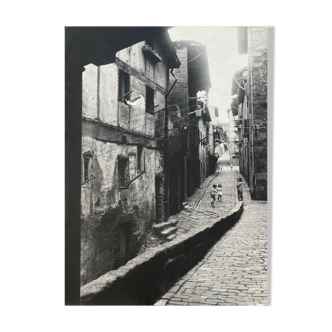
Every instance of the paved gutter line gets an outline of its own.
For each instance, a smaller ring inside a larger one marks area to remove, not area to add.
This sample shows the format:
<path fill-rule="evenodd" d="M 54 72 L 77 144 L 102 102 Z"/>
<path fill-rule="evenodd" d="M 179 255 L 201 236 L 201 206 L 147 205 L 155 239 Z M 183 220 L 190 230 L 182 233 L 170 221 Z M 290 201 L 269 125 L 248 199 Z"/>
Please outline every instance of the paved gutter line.
<path fill-rule="evenodd" d="M 199 206 L 208 189 L 209 189 L 212 183 L 218 175 L 219 174 L 221 173 L 219 172 L 217 173 L 216 171 L 216 174 L 211 181 L 207 188 L 206 188 L 204 192 L 199 199 L 195 205 L 193 209 L 194 210 L 198 210 L 199 208 Z"/>

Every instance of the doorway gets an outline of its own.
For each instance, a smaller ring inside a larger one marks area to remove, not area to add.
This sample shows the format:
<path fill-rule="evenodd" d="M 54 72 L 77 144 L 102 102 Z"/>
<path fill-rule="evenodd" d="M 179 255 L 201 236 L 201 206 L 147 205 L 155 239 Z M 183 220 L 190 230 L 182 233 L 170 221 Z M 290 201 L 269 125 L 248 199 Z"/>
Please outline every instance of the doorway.
<path fill-rule="evenodd" d="M 159 223 L 163 222 L 164 203 L 163 180 L 161 177 L 156 176 L 155 179 L 155 195 L 156 203 L 155 201 L 156 207 L 156 223 Z"/>
<path fill-rule="evenodd" d="M 131 258 L 131 230 L 132 222 L 131 220 L 121 224 L 121 231 L 120 252 L 120 266 L 125 265 Z"/>

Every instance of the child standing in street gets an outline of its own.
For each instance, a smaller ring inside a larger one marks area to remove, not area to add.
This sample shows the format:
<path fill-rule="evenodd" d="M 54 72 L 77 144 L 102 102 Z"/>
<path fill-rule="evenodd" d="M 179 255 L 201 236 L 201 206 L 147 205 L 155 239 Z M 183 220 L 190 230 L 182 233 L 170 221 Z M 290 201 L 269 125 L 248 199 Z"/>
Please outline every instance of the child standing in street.
<path fill-rule="evenodd" d="M 241 201 L 243 200 L 243 191 L 242 184 L 242 180 L 243 179 L 239 178 L 237 184 L 237 190 L 238 196 L 238 200 Z"/>
<path fill-rule="evenodd" d="M 222 185 L 220 184 L 219 183 L 217 188 L 218 194 L 218 201 L 222 201 L 222 194 L 223 196 L 222 189 Z"/>
<path fill-rule="evenodd" d="M 218 195 L 217 187 L 218 186 L 214 184 L 213 187 L 213 188 L 210 193 L 211 198 L 213 199 L 211 203 L 211 206 L 214 207 L 215 207 L 215 203 L 217 195 Z"/>

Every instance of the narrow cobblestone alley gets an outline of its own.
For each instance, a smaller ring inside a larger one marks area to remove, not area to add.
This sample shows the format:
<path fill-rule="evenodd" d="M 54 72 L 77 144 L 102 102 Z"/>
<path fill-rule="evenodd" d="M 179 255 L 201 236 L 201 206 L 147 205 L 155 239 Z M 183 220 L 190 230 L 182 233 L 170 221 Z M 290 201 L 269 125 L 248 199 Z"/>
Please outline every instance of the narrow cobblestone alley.
<path fill-rule="evenodd" d="M 244 186 L 244 211 L 241 218 L 235 226 L 230 230 L 214 245 L 201 262 L 192 269 L 169 289 L 154 305 L 267 305 L 267 202 L 259 201 L 252 201 L 249 194 L 248 187 Z"/>
<path fill-rule="evenodd" d="M 177 214 L 172 216 L 169 220 L 176 221 L 177 231 L 176 236 L 185 234 L 191 231 L 195 228 L 211 224 L 216 220 L 227 216 L 234 207 L 237 199 L 235 196 L 235 182 L 237 177 L 240 177 L 238 167 L 233 167 L 232 171 L 229 166 L 224 166 L 222 170 L 217 170 L 215 174 L 208 176 L 201 185 L 188 200 L 188 204 L 186 208 Z M 212 200 L 210 194 L 213 184 L 221 184 L 223 189 L 223 196 L 222 201 L 217 201 L 214 209 L 211 205 Z M 155 247 L 161 244 L 153 237 L 149 240 L 148 247 Z"/>
<path fill-rule="evenodd" d="M 218 218 L 226 216 L 235 205 L 236 200 L 234 187 L 235 183 L 236 171 L 230 169 L 230 167 L 226 167 L 221 171 L 217 170 L 216 174 L 211 176 L 203 183 L 201 187 L 206 189 L 198 191 L 198 189 L 195 196 L 188 199 L 189 204 L 196 208 L 191 211 L 182 211 L 178 215 L 173 217 L 179 220 L 177 225 L 178 229 L 178 234 L 184 234 L 196 227 L 201 226 L 210 220 L 206 220 L 206 215 L 212 218 Z M 211 201 L 210 192 L 214 184 L 222 184 L 223 188 L 223 197 L 222 201 L 217 201 L 215 209 L 211 205 Z"/>

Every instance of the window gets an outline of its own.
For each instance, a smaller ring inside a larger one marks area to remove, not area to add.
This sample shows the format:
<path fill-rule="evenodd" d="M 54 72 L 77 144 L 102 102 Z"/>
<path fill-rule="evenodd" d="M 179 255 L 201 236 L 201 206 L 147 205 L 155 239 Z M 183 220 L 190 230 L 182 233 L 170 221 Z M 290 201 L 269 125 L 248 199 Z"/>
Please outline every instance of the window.
<path fill-rule="evenodd" d="M 123 96 L 129 92 L 130 85 L 129 82 L 129 74 L 121 70 L 119 70 L 119 92 L 118 97 L 121 102 L 125 102 Z M 128 99 L 128 96 L 127 97 Z"/>
<path fill-rule="evenodd" d="M 91 176 L 91 168 L 92 156 L 91 152 L 85 152 L 83 155 L 83 182 L 89 184 L 89 180 Z"/>
<path fill-rule="evenodd" d="M 119 187 L 126 187 L 127 183 L 128 185 L 129 174 L 128 163 L 129 165 L 129 160 L 128 158 L 120 157 L 119 155 L 118 162 L 118 177 Z"/>
<path fill-rule="evenodd" d="M 209 123 L 206 128 L 206 143 L 209 144 L 210 139 L 209 135 L 210 137 L 209 132 L 209 128 L 210 130 L 209 125 Z"/>
<path fill-rule="evenodd" d="M 144 150 L 143 146 L 138 146 L 137 151 L 137 172 L 140 173 L 138 172 L 143 172 L 144 170 L 144 155 L 143 148 Z"/>
<path fill-rule="evenodd" d="M 249 136 L 249 121 L 248 119 L 244 119 L 243 124 L 244 128 L 243 129 L 243 137 L 248 138 Z"/>
<path fill-rule="evenodd" d="M 154 90 L 147 86 L 146 87 L 146 112 L 153 114 L 154 112 Z"/>

